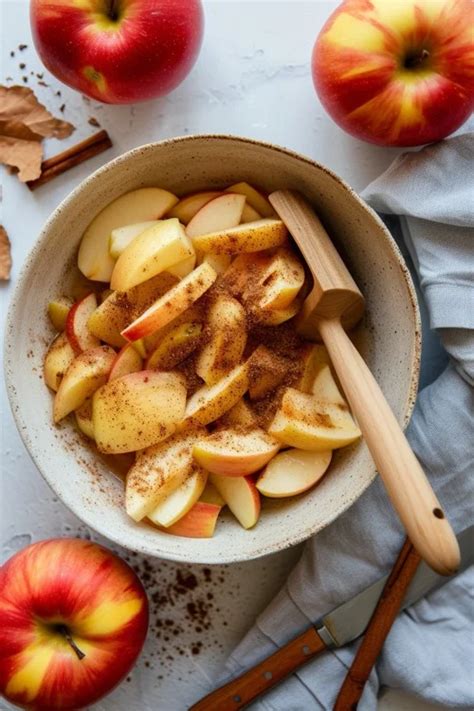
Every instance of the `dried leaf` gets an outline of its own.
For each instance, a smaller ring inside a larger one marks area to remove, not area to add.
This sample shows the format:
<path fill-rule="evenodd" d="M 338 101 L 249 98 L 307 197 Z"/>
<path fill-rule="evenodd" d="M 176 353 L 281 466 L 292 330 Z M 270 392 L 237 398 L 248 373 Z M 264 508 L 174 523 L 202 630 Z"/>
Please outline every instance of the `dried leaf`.
<path fill-rule="evenodd" d="M 70 135 L 74 129 L 73 125 L 65 121 L 54 118 L 43 105 L 39 103 L 31 89 L 19 86 L 6 87 L 0 85 L 0 162 L 15 167 L 19 172 L 18 178 L 23 182 L 36 179 L 41 174 L 41 163 L 43 152 L 41 140 L 47 137 L 64 138 Z"/>
<path fill-rule="evenodd" d="M 10 274 L 12 263 L 10 247 L 10 242 L 9 238 L 5 229 L 0 224 L 0 280 L 7 280 L 10 278 Z"/>

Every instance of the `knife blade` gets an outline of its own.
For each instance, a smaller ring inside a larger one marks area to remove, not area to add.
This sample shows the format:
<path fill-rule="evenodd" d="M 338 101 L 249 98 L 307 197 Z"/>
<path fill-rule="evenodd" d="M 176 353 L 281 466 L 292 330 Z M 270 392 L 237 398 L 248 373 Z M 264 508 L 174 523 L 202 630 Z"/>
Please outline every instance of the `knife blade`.
<path fill-rule="evenodd" d="M 349 643 L 363 634 L 372 616 L 388 577 L 388 574 L 370 586 L 317 621 L 315 625 L 317 632 L 328 647 L 339 647 Z M 451 578 L 439 575 L 422 561 L 408 589 L 400 609 L 404 610 L 428 594 L 441 586 Z M 459 571 L 464 570 L 474 562 L 474 525 L 457 536 L 461 553 L 461 563 Z"/>

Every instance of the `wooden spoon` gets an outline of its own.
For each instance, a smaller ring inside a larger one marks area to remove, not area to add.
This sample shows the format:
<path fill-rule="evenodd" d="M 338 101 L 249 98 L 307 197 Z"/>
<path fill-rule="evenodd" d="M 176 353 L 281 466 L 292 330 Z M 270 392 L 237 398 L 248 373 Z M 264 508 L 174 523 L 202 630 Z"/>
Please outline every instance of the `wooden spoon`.
<path fill-rule="evenodd" d="M 423 471 L 373 375 L 345 332 L 359 321 L 364 309 L 364 299 L 321 223 L 312 208 L 298 192 L 283 190 L 270 195 L 269 200 L 289 230 L 302 253 L 313 276 L 314 286 L 304 303 L 297 327 L 299 332 L 310 338 L 318 331 L 329 353 L 334 367 L 391 500 L 415 548 L 423 560 L 440 574 L 449 575 L 456 571 L 460 562 L 460 551 L 455 535 Z"/>

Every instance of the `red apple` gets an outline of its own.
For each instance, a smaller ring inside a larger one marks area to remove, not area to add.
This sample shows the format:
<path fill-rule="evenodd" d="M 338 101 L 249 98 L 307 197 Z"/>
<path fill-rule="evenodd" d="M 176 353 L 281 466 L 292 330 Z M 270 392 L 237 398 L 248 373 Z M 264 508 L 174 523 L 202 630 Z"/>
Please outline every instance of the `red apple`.
<path fill-rule="evenodd" d="M 123 104 L 151 99 L 168 93 L 179 85 L 190 71 L 198 55 L 203 35 L 203 10 L 200 0 L 108 0 L 89 0 L 85 2 L 70 0 L 32 0 L 30 17 L 35 46 L 44 64 L 55 76 L 66 84 L 95 99 L 106 103 Z"/>
<path fill-rule="evenodd" d="M 138 657 L 146 636 L 148 624 L 148 604 L 143 586 L 131 568 L 109 550 L 88 541 L 73 539 L 53 539 L 34 544 L 17 553 L 0 568 L 0 692 L 11 702 L 34 711 L 55 711 L 87 707 L 112 690 L 128 673 Z"/>
<path fill-rule="evenodd" d="M 314 84 L 322 103 L 333 119 L 350 134 L 367 141 L 381 145 L 402 146 L 419 145 L 439 140 L 456 130 L 470 115 L 474 107 L 474 92 L 472 22 L 472 6 L 470 0 L 405 0 L 401 2 L 386 0 L 345 0 L 329 18 L 315 44 L 312 62 Z"/>

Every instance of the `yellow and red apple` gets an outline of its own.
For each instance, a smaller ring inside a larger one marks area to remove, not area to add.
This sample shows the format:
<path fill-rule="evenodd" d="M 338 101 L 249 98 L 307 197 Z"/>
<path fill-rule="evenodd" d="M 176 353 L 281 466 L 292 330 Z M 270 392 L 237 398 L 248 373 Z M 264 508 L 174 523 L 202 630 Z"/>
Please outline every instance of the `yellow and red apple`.
<path fill-rule="evenodd" d="M 110 551 L 89 541 L 73 539 L 53 539 L 33 544 L 17 553 L 0 568 L 0 692 L 10 701 L 31 711 L 65 711 L 87 707 L 111 691 L 128 673 L 138 657 L 146 637 L 148 622 L 148 604 L 143 586 L 131 568 Z"/>
<path fill-rule="evenodd" d="M 181 83 L 194 65 L 200 49 L 203 33 L 203 10 L 200 0 L 160 0 L 159 5 L 153 0 L 32 0 L 30 15 L 35 46 L 44 64 L 55 76 L 66 84 L 95 99 L 106 103 L 123 104 L 151 99 L 168 93 Z"/>
<path fill-rule="evenodd" d="M 470 115 L 474 107 L 474 76 L 472 72 L 474 48 L 472 34 L 472 5 L 470 0 L 405 0 L 401 2 L 386 0 L 345 0 L 328 19 L 315 44 L 312 63 L 314 83 L 321 101 L 332 118 L 345 130 L 358 138 L 381 145 L 406 146 L 419 145 L 439 140 L 456 130 Z"/>

